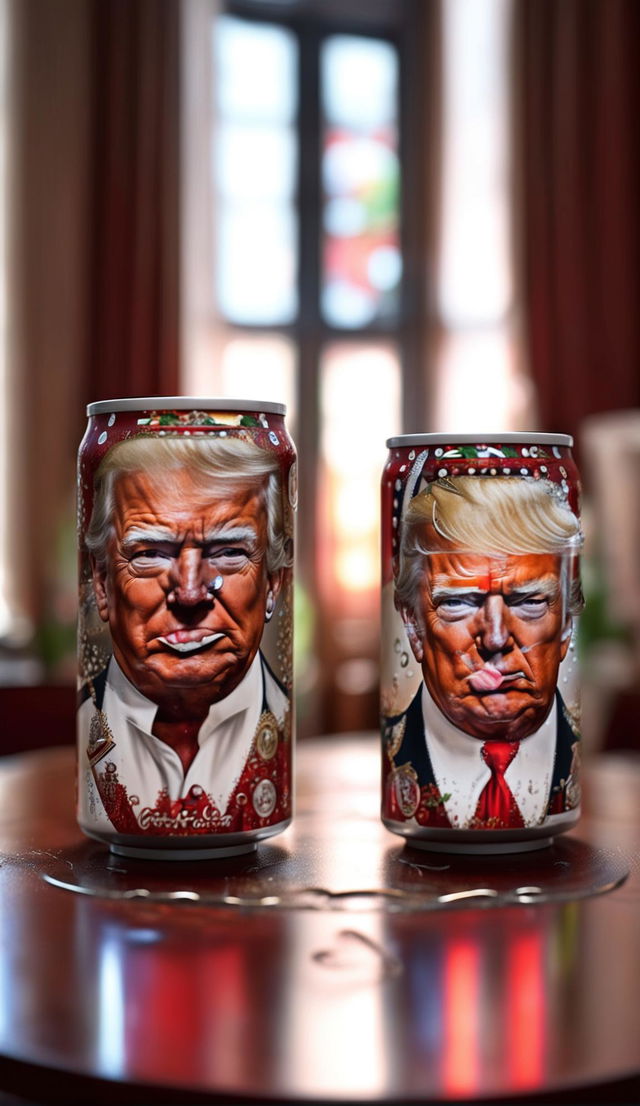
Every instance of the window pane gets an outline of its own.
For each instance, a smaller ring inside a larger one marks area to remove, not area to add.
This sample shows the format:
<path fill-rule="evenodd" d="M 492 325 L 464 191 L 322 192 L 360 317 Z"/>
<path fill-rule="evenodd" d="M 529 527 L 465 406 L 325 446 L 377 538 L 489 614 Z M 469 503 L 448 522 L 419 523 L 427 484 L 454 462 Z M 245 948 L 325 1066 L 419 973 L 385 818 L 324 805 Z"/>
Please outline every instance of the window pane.
<path fill-rule="evenodd" d="M 290 122 L 295 118 L 297 56 L 295 39 L 291 33 L 278 27 L 243 20 L 222 15 L 214 23 L 215 102 L 221 116 L 240 120 Z"/>
<path fill-rule="evenodd" d="M 443 227 L 439 293 L 440 309 L 446 326 L 483 325 L 505 315 L 511 305 L 512 289 L 509 196 L 510 182 L 508 88 L 508 0 L 486 0 L 481 5 L 474 0 L 461 0 L 444 6 L 444 58 L 445 66 L 444 109 L 445 131 L 442 188 Z"/>
<path fill-rule="evenodd" d="M 217 115 L 214 121 L 213 150 L 214 214 L 214 288 L 218 311 L 231 322 L 249 325 L 274 325 L 291 323 L 297 312 L 297 233 L 294 201 L 296 174 L 297 145 L 293 126 L 296 115 L 297 42 L 290 32 L 275 26 L 222 16 L 214 24 L 214 80 Z"/>
<path fill-rule="evenodd" d="M 296 363 L 294 343 L 281 335 L 250 333 L 212 326 L 201 338 L 196 352 L 185 368 L 182 381 L 185 394 L 198 395 L 217 395 L 231 398 L 264 400 L 284 403 L 287 408 L 287 426 L 295 438 L 296 404 L 295 373 Z"/>
<path fill-rule="evenodd" d="M 296 231 L 293 211 L 289 205 L 262 203 L 229 203 L 222 208 L 218 233 L 217 270 L 217 300 L 222 314 L 232 322 L 250 324 L 288 323 L 297 311 L 297 296 L 295 284 Z"/>
<path fill-rule="evenodd" d="M 322 555 L 320 567 L 323 591 L 334 603 L 339 594 L 341 605 L 358 604 L 358 595 L 370 595 L 379 588 L 379 492 L 381 473 L 386 457 L 386 438 L 399 431 L 401 379 L 399 360 L 394 349 L 386 344 L 367 345 L 337 344 L 327 348 L 321 363 L 322 462 L 321 467 L 321 502 L 319 531 Z"/>
<path fill-rule="evenodd" d="M 488 328 L 451 331 L 441 339 L 438 361 L 438 375 L 436 387 L 434 426 L 446 426 L 447 431 L 465 433 L 500 431 L 506 429 L 525 429 L 529 421 L 532 402 L 531 386 L 527 378 L 517 371 L 517 347 L 514 337 L 500 324 Z"/>
<path fill-rule="evenodd" d="M 385 126 L 396 128 L 396 114 L 397 59 L 395 49 L 388 43 L 358 36 L 336 35 L 328 39 L 323 48 L 322 97 L 325 116 L 329 124 L 362 133 L 368 133 Z"/>
<path fill-rule="evenodd" d="M 284 403 L 287 408 L 287 424 L 290 434 L 295 438 L 296 420 L 295 360 L 293 345 L 288 339 L 278 336 L 265 335 L 251 336 L 238 335 L 229 339 L 223 348 L 221 360 L 221 380 L 222 394 L 239 398 L 267 400 Z"/>
<path fill-rule="evenodd" d="M 224 124 L 219 127 L 214 169 L 219 194 L 226 199 L 245 200 L 249 199 L 276 200 L 290 199 L 294 195 L 296 167 L 296 146 L 292 129 L 273 126 L 258 127 L 245 125 Z"/>
<path fill-rule="evenodd" d="M 392 320 L 397 314 L 402 263 L 399 236 L 399 168 L 397 132 L 397 53 L 389 43 L 353 36 L 331 36 L 323 46 L 321 61 L 322 96 L 325 121 L 322 152 L 323 208 L 323 261 L 322 310 L 327 323 L 344 328 L 357 328 L 379 320 Z"/>
<path fill-rule="evenodd" d="M 440 332 L 432 425 L 463 432 L 524 429 L 534 416 L 533 391 L 521 361 L 521 340 L 513 297 L 513 257 L 511 195 L 509 67 L 510 0 L 458 0 L 443 7 L 443 160 L 440 186 L 441 240 L 436 282 Z"/>

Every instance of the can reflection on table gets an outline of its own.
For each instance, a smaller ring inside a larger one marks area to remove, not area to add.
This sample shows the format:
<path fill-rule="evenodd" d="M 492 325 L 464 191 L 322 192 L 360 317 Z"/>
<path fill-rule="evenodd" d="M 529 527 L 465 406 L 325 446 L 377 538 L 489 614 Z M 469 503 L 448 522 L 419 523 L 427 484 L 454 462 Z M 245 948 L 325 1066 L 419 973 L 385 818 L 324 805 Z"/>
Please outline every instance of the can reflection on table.
<path fill-rule="evenodd" d="M 291 819 L 293 538 L 297 494 L 295 450 L 285 427 L 283 405 L 253 401 L 165 397 L 97 402 L 88 406 L 89 424 L 80 448 L 78 474 L 79 598 L 78 817 L 82 830 L 124 855 L 170 859 L 217 857 L 252 850 L 258 840 L 283 830 Z"/>
<path fill-rule="evenodd" d="M 383 555 L 381 717 L 383 769 L 382 817 L 386 826 L 416 845 L 439 851 L 510 852 L 541 848 L 579 818 L 579 696 L 575 642 L 577 620 L 582 604 L 579 565 L 581 542 L 578 472 L 571 455 L 572 438 L 564 435 L 503 434 L 485 436 L 424 434 L 389 439 L 390 454 L 382 480 Z"/>

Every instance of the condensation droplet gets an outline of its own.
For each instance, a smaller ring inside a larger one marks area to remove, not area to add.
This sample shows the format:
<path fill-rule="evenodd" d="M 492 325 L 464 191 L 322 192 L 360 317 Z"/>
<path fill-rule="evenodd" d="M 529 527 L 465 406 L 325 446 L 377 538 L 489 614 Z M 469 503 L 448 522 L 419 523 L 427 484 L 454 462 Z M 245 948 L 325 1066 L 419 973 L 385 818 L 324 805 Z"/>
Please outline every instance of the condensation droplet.
<path fill-rule="evenodd" d="M 401 667 L 406 668 L 409 662 L 409 656 L 407 652 L 402 652 L 400 659 L 400 663 Z"/>

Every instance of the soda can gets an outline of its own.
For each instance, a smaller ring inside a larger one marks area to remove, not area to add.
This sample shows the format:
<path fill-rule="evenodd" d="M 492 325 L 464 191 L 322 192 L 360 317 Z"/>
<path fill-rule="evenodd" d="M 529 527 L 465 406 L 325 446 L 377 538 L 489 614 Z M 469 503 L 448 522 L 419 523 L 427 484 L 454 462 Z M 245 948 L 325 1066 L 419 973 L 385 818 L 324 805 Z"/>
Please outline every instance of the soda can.
<path fill-rule="evenodd" d="M 575 639 L 582 598 L 580 582 L 580 483 L 568 435 L 504 433 L 485 435 L 413 435 L 391 438 L 382 483 L 382 661 L 381 665 L 382 817 L 386 827 L 416 845 L 436 851 L 482 853 L 538 849 L 577 822 L 580 808 L 579 694 Z"/>
<path fill-rule="evenodd" d="M 81 830 L 124 856 L 181 859 L 221 857 L 254 850 L 258 841 L 284 830 L 291 820 L 293 720 L 292 685 L 293 551 L 297 487 L 296 452 L 285 425 L 283 404 L 205 398 L 165 397 L 96 402 L 87 407 L 88 427 L 79 451 L 78 480 L 79 594 L 79 675 L 77 804 Z"/>

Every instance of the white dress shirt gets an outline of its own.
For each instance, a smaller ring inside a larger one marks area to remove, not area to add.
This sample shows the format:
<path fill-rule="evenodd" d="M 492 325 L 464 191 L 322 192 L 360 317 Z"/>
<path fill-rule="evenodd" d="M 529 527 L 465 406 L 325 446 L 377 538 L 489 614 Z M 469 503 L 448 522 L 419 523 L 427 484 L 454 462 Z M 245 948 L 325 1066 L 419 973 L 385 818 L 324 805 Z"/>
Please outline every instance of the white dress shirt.
<path fill-rule="evenodd" d="M 425 741 L 440 794 L 451 796 L 443 802 L 451 824 L 464 829 L 473 818 L 480 796 L 492 773 L 480 754 L 484 740 L 465 734 L 446 718 L 423 685 L 422 694 L 422 707 Z M 536 826 L 544 821 L 548 807 L 556 749 L 557 709 L 555 698 L 551 710 L 539 730 L 518 742 L 518 751 L 506 770 L 504 777 L 517 803 L 526 826 Z"/>
<path fill-rule="evenodd" d="M 129 799 L 137 797 L 136 811 L 155 806 L 160 791 L 165 789 L 172 800 L 185 797 L 193 785 L 198 785 L 212 798 L 219 811 L 223 814 L 245 766 L 265 701 L 281 726 L 288 707 L 287 697 L 263 666 L 259 652 L 240 684 L 225 698 L 212 704 L 198 734 L 199 749 L 186 774 L 177 752 L 151 732 L 158 707 L 143 695 L 126 677 L 112 656 L 109 663 L 102 709 L 107 719 L 115 744 L 104 759 L 116 765 L 118 781 L 126 787 Z M 82 821 L 89 827 L 113 829 L 97 791 L 86 756 L 91 719 L 96 708 L 90 698 L 80 708 L 78 715 L 78 733 L 80 749 L 80 764 L 85 766 L 85 788 L 79 787 Z"/>

